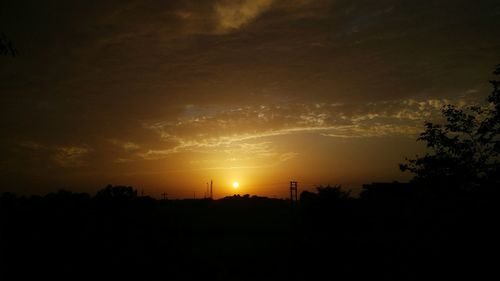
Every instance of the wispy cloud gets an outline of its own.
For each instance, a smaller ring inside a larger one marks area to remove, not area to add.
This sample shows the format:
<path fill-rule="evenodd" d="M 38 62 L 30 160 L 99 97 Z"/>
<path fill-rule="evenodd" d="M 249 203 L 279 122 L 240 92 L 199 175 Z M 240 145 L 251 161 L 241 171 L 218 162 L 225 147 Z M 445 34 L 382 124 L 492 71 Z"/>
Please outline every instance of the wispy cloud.
<path fill-rule="evenodd" d="M 23 148 L 33 150 L 37 150 L 46 149 L 46 146 L 37 142 L 33 141 L 22 141 L 18 143 L 19 146 Z"/>
<path fill-rule="evenodd" d="M 25 140 L 18 143 L 18 146 L 31 155 L 35 159 L 42 159 L 48 163 L 54 164 L 57 166 L 65 168 L 87 166 L 86 156 L 94 150 L 89 146 L 85 144 L 79 145 L 50 145 L 36 141 L 30 140 Z"/>
<path fill-rule="evenodd" d="M 448 99 L 429 99 L 425 100 L 407 99 L 399 100 L 353 104 L 302 103 L 273 105 L 244 106 L 231 108 L 187 105 L 184 112 L 174 120 L 167 120 L 143 123 L 145 128 L 155 131 L 162 139 L 171 144 L 163 149 L 154 149 L 144 150 L 138 154 L 143 159 L 160 159 L 172 154 L 189 152 L 202 153 L 225 153 L 229 155 L 246 155 L 251 158 L 267 157 L 286 161 L 289 157 L 293 157 L 293 152 L 283 153 L 277 153 L 273 143 L 273 137 L 296 134 L 317 134 L 325 137 L 346 138 L 360 138 L 394 136 L 401 136 L 416 137 L 421 131 L 424 120 L 431 120 L 440 116 L 439 112 L 443 105 L 450 103 Z"/>
<path fill-rule="evenodd" d="M 54 149 L 55 151 L 52 157 L 53 161 L 58 165 L 62 167 L 78 167 L 86 165 L 84 158 L 91 150 L 88 146 L 59 146 Z"/>
<path fill-rule="evenodd" d="M 216 3 L 214 9 L 216 14 L 217 24 L 217 32 L 223 33 L 235 30 L 252 21 L 262 13 L 269 9 L 275 0 L 241 0 L 239 1 L 225 1 Z"/>
<path fill-rule="evenodd" d="M 140 149 L 140 145 L 130 141 L 126 141 L 115 139 L 109 139 L 108 141 L 112 144 L 122 149 L 126 152 L 131 152 Z"/>
<path fill-rule="evenodd" d="M 273 17 L 279 21 L 288 20 L 296 18 L 313 18 L 326 9 L 322 9 L 328 1 L 314 0 L 217 0 L 210 1 L 205 1 L 201 5 L 197 2 L 193 5 L 190 1 L 180 2 L 176 4 L 172 14 L 179 22 L 180 32 L 190 34 L 203 34 L 222 35 L 238 31 L 238 30 L 259 20 L 267 12 L 278 12 L 279 16 Z"/>

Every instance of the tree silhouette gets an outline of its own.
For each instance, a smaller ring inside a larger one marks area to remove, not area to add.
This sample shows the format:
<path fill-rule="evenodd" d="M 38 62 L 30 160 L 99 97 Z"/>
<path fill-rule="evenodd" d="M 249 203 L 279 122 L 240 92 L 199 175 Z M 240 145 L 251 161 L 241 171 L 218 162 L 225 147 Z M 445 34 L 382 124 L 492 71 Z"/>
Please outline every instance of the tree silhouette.
<path fill-rule="evenodd" d="M 110 199 L 119 198 L 136 198 L 137 196 L 137 190 L 130 186 L 115 186 L 109 185 L 102 189 L 97 192 L 95 197 L 98 198 Z"/>
<path fill-rule="evenodd" d="M 459 108 L 453 105 L 447 105 L 442 108 L 442 112 L 446 124 L 437 124 L 430 122 L 425 122 L 425 129 L 417 140 L 425 141 L 431 152 L 415 159 L 406 159 L 408 163 L 400 164 L 400 170 L 415 173 L 414 181 L 419 182 L 433 183 L 442 185 L 468 189 L 483 185 L 493 185 L 499 183 L 500 127 L 500 80 L 492 80 L 493 90 L 487 99 L 488 103 L 482 106 L 467 106 L 463 108 Z M 500 65 L 497 65 L 494 74 L 500 76 Z"/>
<path fill-rule="evenodd" d="M 0 33 L 0 54 L 3 55 L 7 56 L 9 55 L 13 57 L 17 56 L 18 55 L 18 51 L 13 45 L 12 41 L 10 40 L 2 33 L 1 35 Z"/>
<path fill-rule="evenodd" d="M 340 185 L 329 186 L 331 185 L 323 186 L 316 186 L 317 193 L 307 191 L 303 191 L 300 195 L 300 201 L 303 202 L 314 201 L 318 200 L 322 202 L 332 203 L 348 199 L 350 198 L 350 191 L 343 191 Z"/>
<path fill-rule="evenodd" d="M 316 186 L 316 192 L 303 191 L 300 195 L 300 201 L 303 209 L 306 213 L 311 214 L 320 218 L 329 217 L 333 215 L 337 215 L 339 210 L 343 209 L 350 201 L 350 191 L 343 191 L 340 185 L 336 185 L 332 186 L 328 185 L 328 186 Z"/>

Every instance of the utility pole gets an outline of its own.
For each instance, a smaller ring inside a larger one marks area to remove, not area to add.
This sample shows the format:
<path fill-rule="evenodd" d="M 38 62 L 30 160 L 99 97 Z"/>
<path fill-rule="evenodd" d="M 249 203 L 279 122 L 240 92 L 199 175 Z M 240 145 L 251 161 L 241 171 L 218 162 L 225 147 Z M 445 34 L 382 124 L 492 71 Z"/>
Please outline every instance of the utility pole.
<path fill-rule="evenodd" d="M 291 205 L 293 206 L 298 200 L 298 182 L 296 181 L 291 181 L 290 184 L 290 197 Z"/>
<path fill-rule="evenodd" d="M 210 199 L 213 199 L 213 182 L 211 179 L 210 184 Z"/>
<path fill-rule="evenodd" d="M 164 201 L 165 200 L 167 199 L 167 194 L 168 193 L 164 192 L 160 195 L 162 195 Z"/>

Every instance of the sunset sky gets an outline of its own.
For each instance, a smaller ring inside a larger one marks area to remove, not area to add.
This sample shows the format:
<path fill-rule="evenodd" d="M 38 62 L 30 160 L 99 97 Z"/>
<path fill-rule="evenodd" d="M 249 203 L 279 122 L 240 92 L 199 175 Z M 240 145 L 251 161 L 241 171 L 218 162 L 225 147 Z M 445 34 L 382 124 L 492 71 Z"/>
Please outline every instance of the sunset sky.
<path fill-rule="evenodd" d="M 112 1 L 21 1 L 2 2 L 0 10 L 0 33 L 13 42 L 20 55 L 16 57 L 0 56 L 1 137 L 0 142 L 0 191 L 11 191 L 22 194 L 42 194 L 62 188 L 92 193 L 108 184 L 131 185 L 154 197 L 166 191 L 171 198 L 202 196 L 210 179 L 214 180 L 214 197 L 245 193 L 281 197 L 287 196 L 289 180 L 299 181 L 299 189 L 312 189 L 314 185 L 337 184 L 355 188 L 374 181 L 408 181 L 412 175 L 399 172 L 398 165 L 405 159 L 425 152 L 424 145 L 415 141 L 426 120 L 438 120 L 440 106 L 449 103 L 463 105 L 482 102 L 490 92 L 488 81 L 495 65 L 500 63 L 500 0 L 401 1 L 383 0 L 378 1 L 316 0 L 154 1 L 134 0 Z M 232 189 L 233 180 L 239 182 L 239 189 Z"/>

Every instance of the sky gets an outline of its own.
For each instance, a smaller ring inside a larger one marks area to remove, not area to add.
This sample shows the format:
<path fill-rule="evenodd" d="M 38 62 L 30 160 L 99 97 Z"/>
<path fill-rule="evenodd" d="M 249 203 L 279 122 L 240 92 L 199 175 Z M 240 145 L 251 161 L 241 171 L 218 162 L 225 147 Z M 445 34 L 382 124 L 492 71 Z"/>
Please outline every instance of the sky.
<path fill-rule="evenodd" d="M 439 121 L 441 106 L 451 103 L 461 106 L 483 102 L 491 90 L 488 83 L 495 65 L 500 63 L 500 2 L 496 0 L 448 1 L 255 0 L 159 1 L 130 0 L 112 1 L 21 1 L 3 2 L 0 11 L 0 32 L 14 44 L 20 54 L 16 57 L 0 56 L 0 190 L 26 194 L 42 194 L 60 189 L 92 193 L 108 184 L 133 186 L 156 198 L 165 191 L 170 198 L 203 197 L 210 179 L 214 180 L 214 197 L 248 193 L 279 198 L 287 196 L 289 180 L 299 181 L 299 190 L 311 190 L 318 185 L 337 184 L 354 189 L 374 181 L 409 181 L 411 174 L 399 172 L 398 163 L 426 152 L 425 145 L 416 141 L 425 121 Z M 234 180 L 241 184 L 235 191 L 231 186 Z"/>

